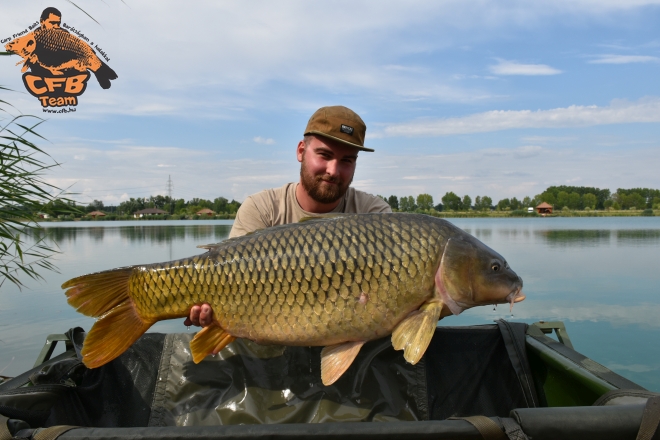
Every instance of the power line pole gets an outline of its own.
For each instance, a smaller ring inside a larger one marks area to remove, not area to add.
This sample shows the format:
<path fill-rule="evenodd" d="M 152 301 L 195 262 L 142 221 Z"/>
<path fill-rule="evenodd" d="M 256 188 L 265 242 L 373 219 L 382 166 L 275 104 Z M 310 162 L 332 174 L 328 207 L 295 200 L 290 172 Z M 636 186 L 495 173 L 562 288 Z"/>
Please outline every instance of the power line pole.
<path fill-rule="evenodd" d="M 173 214 L 174 210 L 174 201 L 172 197 L 173 185 L 171 178 L 171 175 L 168 175 L 167 187 L 167 191 L 170 202 L 170 214 Z"/>

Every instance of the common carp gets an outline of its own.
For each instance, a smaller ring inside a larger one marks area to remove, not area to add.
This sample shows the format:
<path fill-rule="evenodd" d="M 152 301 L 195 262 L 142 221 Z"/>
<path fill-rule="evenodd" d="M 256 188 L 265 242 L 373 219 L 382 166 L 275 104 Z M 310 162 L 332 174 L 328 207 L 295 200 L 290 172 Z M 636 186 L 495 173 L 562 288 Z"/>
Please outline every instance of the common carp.
<path fill-rule="evenodd" d="M 258 343 L 304 346 L 324 346 L 321 355 L 321 374 L 324 385 L 332 384 L 347 370 L 365 342 L 392 334 L 393 348 L 404 351 L 405 360 L 415 365 L 423 356 L 440 318 L 480 305 L 523 301 L 522 280 L 510 268 L 505 259 L 475 238 L 445 220 L 418 214 L 358 214 L 311 220 L 269 228 L 204 247 L 207 253 L 169 262 L 127 267 L 77 277 L 63 284 L 70 304 L 83 314 L 99 318 L 86 337 L 82 351 L 83 361 L 90 368 L 99 367 L 120 355 L 156 321 L 187 316 L 193 305 L 208 302 L 214 309 L 214 322 L 197 333 L 191 343 L 193 362 L 199 362 L 208 354 L 217 352 L 236 338 L 246 338 Z"/>

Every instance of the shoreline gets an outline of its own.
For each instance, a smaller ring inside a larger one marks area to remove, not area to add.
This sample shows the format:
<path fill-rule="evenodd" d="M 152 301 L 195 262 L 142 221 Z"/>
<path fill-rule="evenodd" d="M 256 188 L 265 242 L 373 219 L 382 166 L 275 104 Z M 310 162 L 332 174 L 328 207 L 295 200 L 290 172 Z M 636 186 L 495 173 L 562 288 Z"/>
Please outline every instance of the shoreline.
<path fill-rule="evenodd" d="M 488 212 L 478 211 L 445 211 L 441 212 L 433 211 L 422 211 L 414 212 L 441 218 L 544 218 L 567 217 L 629 217 L 660 216 L 660 209 L 648 210 L 616 210 L 603 211 L 599 210 L 589 211 L 562 211 L 545 215 L 520 211 L 492 211 Z M 127 221 L 141 222 L 142 221 L 187 221 L 230 220 L 234 220 L 235 215 L 229 215 L 227 216 L 219 216 L 211 218 L 206 217 L 190 218 L 158 218 L 158 216 L 138 218 L 113 216 L 113 218 L 56 218 L 39 219 L 39 222 L 47 223 L 66 222 L 104 222 Z"/>

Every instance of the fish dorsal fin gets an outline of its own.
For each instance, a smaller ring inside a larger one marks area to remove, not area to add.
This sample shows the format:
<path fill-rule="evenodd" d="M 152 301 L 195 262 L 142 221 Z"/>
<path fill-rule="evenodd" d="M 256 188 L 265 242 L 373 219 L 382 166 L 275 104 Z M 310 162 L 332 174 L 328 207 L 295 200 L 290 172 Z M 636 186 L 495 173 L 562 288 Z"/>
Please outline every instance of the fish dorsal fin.
<path fill-rule="evenodd" d="M 435 301 L 423 304 L 418 310 L 413 312 L 401 321 L 397 326 L 392 333 L 392 345 L 395 350 L 404 350 L 404 358 L 410 363 L 414 365 L 421 359 L 427 348 L 435 331 L 443 306 L 442 301 Z"/>
<path fill-rule="evenodd" d="M 356 357 L 365 341 L 351 341 L 343 343 L 324 347 L 321 353 L 321 375 L 323 384 L 328 386 L 334 383 L 350 366 Z"/>
<path fill-rule="evenodd" d="M 199 245 L 195 247 L 202 249 L 205 249 L 209 251 L 211 251 L 217 248 L 220 244 L 218 243 L 215 244 Z"/>
<path fill-rule="evenodd" d="M 318 221 L 319 220 L 330 219 L 334 218 L 343 217 L 347 215 L 343 213 L 326 213 L 324 214 L 319 214 L 311 216 L 302 217 L 298 222 Z"/>

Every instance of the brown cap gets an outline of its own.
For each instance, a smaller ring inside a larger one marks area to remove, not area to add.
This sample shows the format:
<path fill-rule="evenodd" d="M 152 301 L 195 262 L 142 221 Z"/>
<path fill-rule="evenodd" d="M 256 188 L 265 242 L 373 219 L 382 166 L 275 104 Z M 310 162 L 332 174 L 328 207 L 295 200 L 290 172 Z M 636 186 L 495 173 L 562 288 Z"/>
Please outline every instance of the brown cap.
<path fill-rule="evenodd" d="M 357 148 L 363 151 L 372 152 L 375 150 L 364 147 L 364 141 L 366 130 L 366 126 L 362 119 L 356 113 L 344 106 L 329 106 L 320 108 L 311 117 L 305 130 L 304 135 L 312 134 L 326 137 Z"/>

